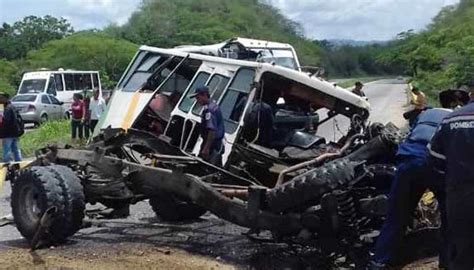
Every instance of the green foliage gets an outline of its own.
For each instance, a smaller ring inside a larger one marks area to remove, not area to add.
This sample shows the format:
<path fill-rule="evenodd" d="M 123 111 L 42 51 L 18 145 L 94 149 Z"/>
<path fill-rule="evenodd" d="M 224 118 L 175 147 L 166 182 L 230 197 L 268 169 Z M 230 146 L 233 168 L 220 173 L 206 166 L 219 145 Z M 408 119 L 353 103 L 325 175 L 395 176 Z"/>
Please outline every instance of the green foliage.
<path fill-rule="evenodd" d="M 28 67 L 32 69 L 43 68 L 56 69 L 60 68 L 82 70 L 99 70 L 101 75 L 102 85 L 107 88 L 112 88 L 119 79 L 131 59 L 137 50 L 138 46 L 127 41 L 116 39 L 108 36 L 102 33 L 90 32 L 79 32 L 65 38 L 48 42 L 40 49 L 29 52 L 26 59 Z"/>
<path fill-rule="evenodd" d="M 173 1 L 161 0 L 144 0 L 138 11 L 134 12 L 128 22 L 122 28 L 115 25 L 107 27 L 104 31 L 108 34 L 128 40 L 138 44 L 143 44 L 160 47 L 171 47 L 188 44 L 199 45 L 217 43 L 236 36 L 290 43 L 295 47 L 303 65 L 318 65 L 322 51 L 318 45 L 309 41 L 303 37 L 301 27 L 296 23 L 283 16 L 276 8 L 257 0 L 177 0 Z"/>
<path fill-rule="evenodd" d="M 72 33 L 73 29 L 65 19 L 61 18 L 60 19 L 47 15 L 42 18 L 34 16 L 28 16 L 19 21 L 16 22 L 12 25 L 5 23 L 0 27 L 0 58 L 5 58 L 9 60 L 18 59 L 25 57 L 28 51 L 33 49 L 37 49 L 45 43 L 51 40 L 60 39 Z"/>
<path fill-rule="evenodd" d="M 323 40 L 321 41 L 314 41 L 326 50 L 322 58 L 322 65 L 331 77 L 349 77 L 371 75 L 377 76 L 391 74 L 400 74 L 400 69 L 389 61 L 379 61 L 378 56 L 387 51 L 385 46 L 376 44 L 363 46 L 351 46 L 347 45 L 343 46 L 334 46 L 328 41 Z"/>
<path fill-rule="evenodd" d="M 474 79 L 474 0 L 461 0 L 459 5 L 449 6 L 442 9 L 425 31 L 416 34 L 412 33 L 401 33 L 398 40 L 391 43 L 387 48 L 387 53 L 378 59 L 388 64 L 407 66 L 405 71 L 413 76 L 421 85 L 422 89 L 426 90 L 431 98 L 435 98 L 438 92 L 447 88 L 456 87 L 465 83 L 470 80 Z"/>
<path fill-rule="evenodd" d="M 14 86 L 16 82 L 17 74 L 19 69 L 16 65 L 8 61 L 1 59 L 0 60 L 0 91 L 8 93 L 13 96 L 16 90 Z"/>
<path fill-rule="evenodd" d="M 62 144 L 71 143 L 70 126 L 70 122 L 66 120 L 60 121 L 54 121 L 48 122 L 36 129 L 28 132 L 23 135 L 20 139 L 20 146 L 23 157 L 33 156 L 35 150 L 39 149 L 48 145 L 57 144 Z"/>

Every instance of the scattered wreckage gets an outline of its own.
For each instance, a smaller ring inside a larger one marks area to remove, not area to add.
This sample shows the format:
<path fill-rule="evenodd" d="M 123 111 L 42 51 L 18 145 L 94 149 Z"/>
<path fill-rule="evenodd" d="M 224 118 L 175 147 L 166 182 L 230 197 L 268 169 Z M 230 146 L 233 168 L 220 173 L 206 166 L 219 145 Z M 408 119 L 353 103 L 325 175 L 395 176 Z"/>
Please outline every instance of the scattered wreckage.
<path fill-rule="evenodd" d="M 110 100 L 107 109 L 94 133 L 94 139 L 85 147 L 79 148 L 51 146 L 37 151 L 35 160 L 21 170 L 11 169 L 12 193 L 11 203 L 15 222 L 20 233 L 27 239 L 37 244 L 62 243 L 81 228 L 86 203 L 100 203 L 116 209 L 147 199 L 155 212 L 162 220 L 175 221 L 197 218 L 208 211 L 221 218 L 256 232 L 268 229 L 278 240 L 305 232 L 318 241 L 326 239 L 350 249 L 362 240 L 362 236 L 380 227 L 385 210 L 386 193 L 394 170 L 393 159 L 400 136 L 395 126 L 376 124 L 368 125 L 369 103 L 351 92 L 320 79 L 299 71 L 272 64 L 211 56 L 186 52 L 179 49 L 164 49 L 142 46 L 126 70 Z M 220 105 L 225 123 L 224 167 L 216 167 L 197 156 L 202 141 L 199 137 L 200 108 L 190 96 L 196 87 L 208 85 L 212 98 Z M 348 119 L 350 125 L 346 134 L 336 142 L 318 135 L 318 127 L 336 117 Z M 270 106 L 273 115 L 263 122 L 262 105 Z"/>

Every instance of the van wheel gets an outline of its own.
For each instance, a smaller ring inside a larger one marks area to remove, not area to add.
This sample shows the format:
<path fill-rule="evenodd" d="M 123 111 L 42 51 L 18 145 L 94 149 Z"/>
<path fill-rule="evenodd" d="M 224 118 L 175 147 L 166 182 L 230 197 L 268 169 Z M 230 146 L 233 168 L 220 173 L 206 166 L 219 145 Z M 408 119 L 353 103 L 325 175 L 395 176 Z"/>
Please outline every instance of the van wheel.
<path fill-rule="evenodd" d="M 41 125 L 46 123 L 48 121 L 48 117 L 47 114 L 43 114 L 41 117 L 40 122 Z"/>
<path fill-rule="evenodd" d="M 164 221 L 174 222 L 181 221 L 194 220 L 198 218 L 207 212 L 207 210 L 197 205 L 190 202 L 179 199 L 178 197 L 172 194 L 163 192 L 158 196 L 153 197 L 149 199 L 149 203 L 156 215 Z"/>
<path fill-rule="evenodd" d="M 44 212 L 51 207 L 56 207 L 56 212 L 52 218 L 51 224 L 43 236 L 39 241 L 44 246 L 63 242 L 81 228 L 84 216 L 85 200 L 83 189 L 80 180 L 70 168 L 58 165 L 52 165 L 43 167 L 35 166 L 22 170 L 16 180 L 12 188 L 11 204 L 13 217 L 18 230 L 28 241 L 32 241 L 38 227 L 39 222 Z"/>
<path fill-rule="evenodd" d="M 64 118 L 65 120 L 69 120 L 70 119 L 70 115 L 69 112 L 67 112 L 64 114 Z"/>

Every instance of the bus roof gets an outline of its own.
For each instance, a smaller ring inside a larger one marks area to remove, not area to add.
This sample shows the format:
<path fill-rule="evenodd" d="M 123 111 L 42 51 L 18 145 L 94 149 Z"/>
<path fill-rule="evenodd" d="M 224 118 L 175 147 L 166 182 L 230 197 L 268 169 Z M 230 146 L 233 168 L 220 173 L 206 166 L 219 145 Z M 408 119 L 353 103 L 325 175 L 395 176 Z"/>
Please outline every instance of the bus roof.
<path fill-rule="evenodd" d="M 57 70 L 42 70 L 40 71 L 35 71 L 27 72 L 23 74 L 23 79 L 42 79 L 47 78 L 52 74 L 71 74 L 95 73 L 99 73 L 99 71 L 89 71 L 69 70 L 61 70 L 63 71 Z"/>
<path fill-rule="evenodd" d="M 321 92 L 337 98 L 363 109 L 369 109 L 370 105 L 367 101 L 348 90 L 335 85 L 329 82 L 302 72 L 271 64 L 251 61 L 239 60 L 218 57 L 200 54 L 190 53 L 177 49 L 164 49 L 142 45 L 139 50 L 172 55 L 182 57 L 186 57 L 188 56 L 193 59 L 229 65 L 234 65 L 242 67 L 249 67 L 259 69 L 263 72 L 271 72 L 301 83 Z"/>

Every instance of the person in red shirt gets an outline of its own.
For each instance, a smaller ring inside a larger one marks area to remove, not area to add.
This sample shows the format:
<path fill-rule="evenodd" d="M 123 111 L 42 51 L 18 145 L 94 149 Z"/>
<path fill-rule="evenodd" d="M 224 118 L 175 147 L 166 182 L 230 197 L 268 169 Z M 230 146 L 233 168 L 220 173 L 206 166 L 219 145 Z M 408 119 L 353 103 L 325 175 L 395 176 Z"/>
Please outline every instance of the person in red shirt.
<path fill-rule="evenodd" d="M 77 142 L 77 138 L 78 136 L 80 142 L 83 138 L 83 127 L 82 127 L 84 115 L 84 104 L 82 100 L 82 96 L 79 94 L 74 94 L 73 97 L 73 102 L 71 105 L 71 129 L 72 139 L 73 143 Z"/>

